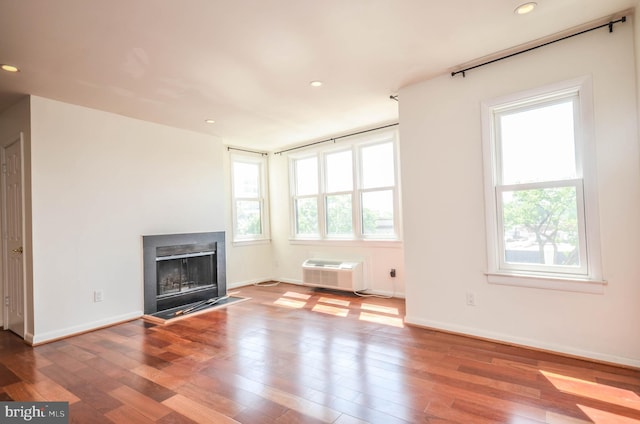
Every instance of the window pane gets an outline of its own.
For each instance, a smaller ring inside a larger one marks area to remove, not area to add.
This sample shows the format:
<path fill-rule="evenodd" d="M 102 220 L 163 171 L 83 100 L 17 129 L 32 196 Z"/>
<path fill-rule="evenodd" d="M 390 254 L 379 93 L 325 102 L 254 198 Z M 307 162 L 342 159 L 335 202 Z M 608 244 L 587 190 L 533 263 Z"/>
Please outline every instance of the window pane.
<path fill-rule="evenodd" d="M 346 194 L 342 195 L 327 196 L 326 202 L 327 218 L 327 233 L 330 235 L 353 235 L 352 198 L 351 194 Z"/>
<path fill-rule="evenodd" d="M 363 234 L 368 235 L 394 235 L 393 194 L 392 190 L 385 190 L 380 191 L 366 192 L 362 193 L 362 212 Z"/>
<path fill-rule="evenodd" d="M 257 197 L 259 194 L 259 164 L 255 163 L 233 162 L 233 172 L 234 194 L 235 197 Z"/>
<path fill-rule="evenodd" d="M 576 187 L 565 187 L 512 191 L 502 193 L 503 232 L 505 249 L 504 255 L 506 263 L 558 265 L 580 267 L 579 240 L 579 230 L 577 212 Z"/>
<path fill-rule="evenodd" d="M 312 157 L 308 158 L 295 160 L 296 195 L 312 195 L 318 193 L 318 165 L 316 157 Z"/>
<path fill-rule="evenodd" d="M 534 109 L 507 114 L 503 114 L 499 116 L 502 177 L 502 185 L 531 182 L 550 181 L 576 178 L 576 165 L 574 132 L 573 99 L 568 99 L 561 103 L 538 107 Z"/>
<path fill-rule="evenodd" d="M 237 236 L 249 236 L 262 234 L 261 221 L 261 210 L 259 201 L 251 201 L 241 200 L 236 202 L 236 210 Z"/>
<path fill-rule="evenodd" d="M 328 154 L 326 157 L 326 166 L 327 192 L 338 192 L 351 191 L 353 186 L 352 157 L 352 153 L 350 150 L 341 152 Z"/>
<path fill-rule="evenodd" d="M 296 209 L 296 234 L 303 235 L 318 235 L 318 218 L 317 199 L 314 197 L 308 198 L 296 199 L 295 205 Z"/>
<path fill-rule="evenodd" d="M 370 146 L 362 148 L 362 168 L 363 188 L 389 187 L 395 185 L 394 168 L 394 156 L 393 143 L 389 142 Z"/>

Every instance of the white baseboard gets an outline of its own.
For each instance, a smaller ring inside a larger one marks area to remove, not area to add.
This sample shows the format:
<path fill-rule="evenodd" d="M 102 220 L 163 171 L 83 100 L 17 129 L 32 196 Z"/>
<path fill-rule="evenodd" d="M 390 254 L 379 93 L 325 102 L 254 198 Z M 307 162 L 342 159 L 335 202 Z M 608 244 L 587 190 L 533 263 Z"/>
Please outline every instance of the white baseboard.
<path fill-rule="evenodd" d="M 418 326 L 486 339 L 492 341 L 536 349 L 553 353 L 602 362 L 640 368 L 640 360 L 631 358 L 621 357 L 604 353 L 590 351 L 579 349 L 569 346 L 556 344 L 532 339 L 524 338 L 467 327 L 413 317 L 405 316 L 405 323 Z"/>
<path fill-rule="evenodd" d="M 36 345 L 75 335 L 129 321 L 142 317 L 144 312 L 140 311 L 135 311 L 129 313 L 104 319 L 86 323 L 79 325 L 57 330 L 36 334 L 25 333 L 25 341 L 32 345 Z"/>
<path fill-rule="evenodd" d="M 364 290 L 363 294 L 369 294 L 384 297 L 390 297 L 404 299 L 405 297 L 404 293 L 395 292 L 380 290 L 369 289 L 365 291 Z"/>
<path fill-rule="evenodd" d="M 230 283 L 227 284 L 227 289 L 235 289 L 251 285 L 264 283 L 275 282 L 280 282 L 298 285 L 302 285 L 302 282 L 298 280 L 283 279 L 275 278 L 266 278 L 262 279 L 249 280 L 240 282 Z"/>
<path fill-rule="evenodd" d="M 291 279 L 284 278 L 280 278 L 275 281 L 277 281 L 297 285 L 304 285 L 302 281 L 303 280 Z"/>

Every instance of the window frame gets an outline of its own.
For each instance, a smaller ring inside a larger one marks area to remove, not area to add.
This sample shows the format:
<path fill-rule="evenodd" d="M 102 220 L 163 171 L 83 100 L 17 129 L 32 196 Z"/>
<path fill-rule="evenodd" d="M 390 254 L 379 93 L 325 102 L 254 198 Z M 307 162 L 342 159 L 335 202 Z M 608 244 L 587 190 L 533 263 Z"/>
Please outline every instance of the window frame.
<path fill-rule="evenodd" d="M 345 141 L 329 146 L 321 146 L 298 153 L 289 154 L 289 161 L 291 234 L 290 241 L 295 242 L 343 242 L 347 243 L 360 242 L 381 242 L 385 244 L 401 241 L 401 213 L 399 197 L 400 191 L 397 130 L 386 130 L 365 135 L 355 136 Z M 381 191 L 379 187 L 363 189 L 362 184 L 362 149 L 372 145 L 391 143 L 393 150 L 393 173 L 395 185 L 384 189 L 392 190 L 393 196 L 393 219 L 394 233 L 387 236 L 363 234 L 362 209 L 362 194 L 366 192 Z M 353 234 L 328 234 L 327 198 L 338 195 L 351 195 Z M 332 192 L 327 191 L 327 156 L 346 151 L 351 151 L 352 170 L 352 189 Z M 318 166 L 318 193 L 314 195 L 296 195 L 296 161 L 310 158 L 315 156 Z M 316 197 L 318 212 L 318 233 L 314 235 L 297 234 L 297 214 L 296 203 L 298 199 Z"/>
<path fill-rule="evenodd" d="M 269 208 L 268 177 L 268 160 L 266 155 L 252 155 L 233 152 L 230 155 L 230 169 L 232 226 L 233 244 L 247 244 L 264 243 L 270 241 Z M 258 169 L 258 193 L 256 197 L 236 196 L 235 189 L 235 172 L 234 167 L 236 163 L 242 163 L 246 164 L 257 165 Z M 257 201 L 260 206 L 260 224 L 261 230 L 260 234 L 254 235 L 240 235 L 238 231 L 238 211 L 237 204 L 241 201 Z"/>
<path fill-rule="evenodd" d="M 482 137 L 484 172 L 486 229 L 488 266 L 486 274 L 489 283 L 593 293 L 602 293 L 606 282 L 602 278 L 597 190 L 592 90 L 590 77 L 582 77 L 481 102 L 481 112 L 483 132 Z M 572 270 L 559 266 L 507 264 L 504 257 L 505 247 L 502 213 L 502 193 L 519 189 L 553 188 L 567 186 L 576 187 L 581 267 Z M 574 103 L 574 132 L 576 177 L 571 179 L 555 180 L 516 184 L 501 184 L 501 156 L 496 116 L 502 112 L 514 110 L 529 110 L 571 97 L 576 96 Z"/>

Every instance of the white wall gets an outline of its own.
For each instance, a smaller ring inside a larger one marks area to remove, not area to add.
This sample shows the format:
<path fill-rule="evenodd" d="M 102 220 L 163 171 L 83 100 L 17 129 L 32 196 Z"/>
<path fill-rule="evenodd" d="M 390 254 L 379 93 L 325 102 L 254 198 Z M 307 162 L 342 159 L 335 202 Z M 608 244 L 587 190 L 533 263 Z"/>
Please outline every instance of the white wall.
<path fill-rule="evenodd" d="M 640 287 L 640 185 L 633 33 L 633 23 L 616 25 L 613 35 L 604 29 L 577 37 L 510 59 L 468 72 L 466 78 L 443 76 L 404 88 L 400 93 L 400 123 L 404 207 L 407 319 L 410 323 L 486 337 L 608 361 L 640 366 L 640 339 L 638 335 Z M 483 273 L 487 270 L 483 186 L 480 103 L 484 100 L 577 77 L 590 74 L 593 80 L 603 269 L 608 284 L 603 295 L 585 294 L 488 284 Z M 468 290 L 475 293 L 477 306 L 466 306 L 465 294 Z"/>
<path fill-rule="evenodd" d="M 143 307 L 142 235 L 215 231 L 224 231 L 226 220 L 225 176 L 223 168 L 223 147 L 219 139 L 204 135 L 37 97 L 31 97 L 31 110 L 33 258 L 35 329 L 26 338 L 36 343 L 141 315 Z M 104 290 L 104 302 L 94 303 L 93 292 L 98 289 Z"/>
<path fill-rule="evenodd" d="M 270 156 L 271 229 L 272 231 L 273 267 L 275 279 L 286 282 L 297 283 L 302 283 L 302 271 L 301 266 L 305 259 L 314 257 L 333 259 L 358 260 L 364 261 L 364 277 L 370 291 L 383 295 L 393 295 L 397 297 L 404 297 L 404 279 L 403 246 L 401 242 L 393 243 L 361 243 L 345 242 L 341 243 L 321 242 L 291 242 L 290 217 L 289 181 L 288 176 L 288 159 L 287 154 Z M 388 273 L 392 268 L 396 269 L 397 274 L 396 278 L 391 278 Z"/>

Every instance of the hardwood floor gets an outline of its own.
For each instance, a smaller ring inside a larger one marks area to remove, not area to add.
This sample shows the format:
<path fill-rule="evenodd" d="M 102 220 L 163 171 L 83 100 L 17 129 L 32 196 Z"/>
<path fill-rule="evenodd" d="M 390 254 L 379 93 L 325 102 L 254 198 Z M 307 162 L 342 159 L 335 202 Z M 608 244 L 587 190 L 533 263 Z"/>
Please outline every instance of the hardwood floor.
<path fill-rule="evenodd" d="M 429 330 L 403 326 L 404 302 L 398 299 L 365 298 L 285 284 L 272 287 L 245 287 L 233 292 L 252 299 L 162 326 L 138 320 L 32 348 L 7 331 L 0 332 L 0 401 L 69 401 L 70 423 L 332 423 L 343 424 L 368 423 L 640 423 L 640 371 L 613 367 Z"/>

